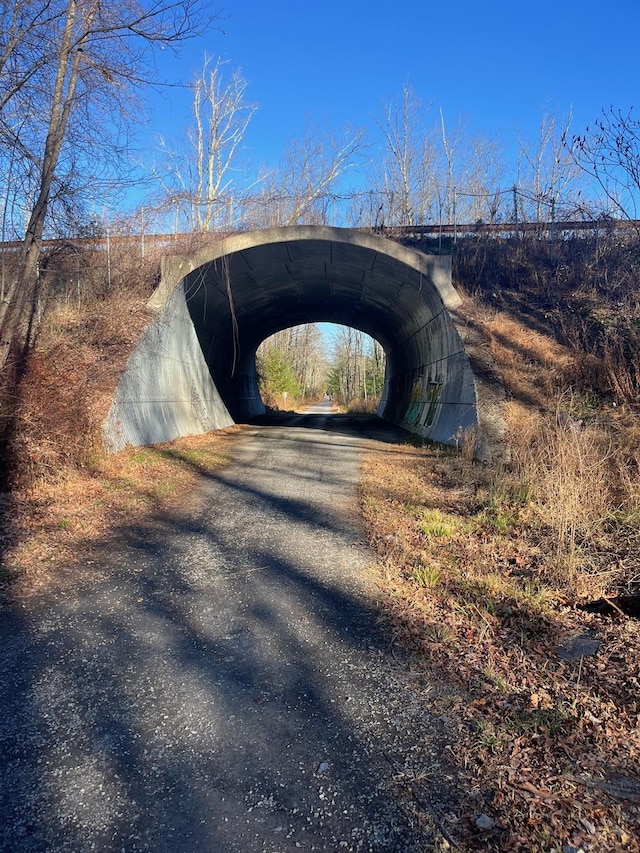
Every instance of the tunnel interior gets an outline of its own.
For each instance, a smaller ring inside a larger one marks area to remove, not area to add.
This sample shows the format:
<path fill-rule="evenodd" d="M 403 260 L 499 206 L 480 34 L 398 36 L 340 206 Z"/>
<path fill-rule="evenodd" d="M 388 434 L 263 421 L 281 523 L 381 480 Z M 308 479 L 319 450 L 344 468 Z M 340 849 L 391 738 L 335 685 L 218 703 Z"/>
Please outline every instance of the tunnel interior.
<path fill-rule="evenodd" d="M 127 443 L 146 444 L 248 420 L 265 411 L 258 389 L 255 356 L 260 343 L 278 330 L 305 323 L 328 322 L 354 327 L 379 340 L 386 353 L 386 375 L 378 415 L 427 438 L 450 444 L 458 441 L 462 433 L 478 426 L 478 383 L 455 316 L 461 300 L 451 284 L 451 258 L 424 255 L 376 234 L 327 227 L 301 226 L 240 234 L 215 242 L 188 256 L 170 256 L 164 260 L 161 282 L 150 303 L 159 315 L 141 341 L 120 382 L 105 429 L 106 445 L 115 450 Z"/>

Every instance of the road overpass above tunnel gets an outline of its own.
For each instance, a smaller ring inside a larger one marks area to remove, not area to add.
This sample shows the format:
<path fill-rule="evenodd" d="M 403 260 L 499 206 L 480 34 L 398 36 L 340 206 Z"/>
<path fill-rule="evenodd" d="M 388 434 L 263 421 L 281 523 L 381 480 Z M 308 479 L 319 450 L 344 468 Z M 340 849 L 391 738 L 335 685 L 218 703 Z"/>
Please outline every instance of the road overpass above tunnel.
<path fill-rule="evenodd" d="M 475 431 L 479 456 L 487 457 L 502 451 L 501 391 L 470 325 L 465 319 L 462 300 L 451 284 L 451 257 L 426 255 L 373 233 L 322 226 L 296 226 L 243 233 L 215 240 L 192 253 L 164 258 L 160 283 L 149 304 L 158 314 L 144 333 L 121 378 L 103 432 L 109 449 L 159 442 L 247 421 L 265 411 L 257 384 L 255 354 L 260 342 L 281 329 L 308 322 L 331 322 L 354 327 L 376 338 L 385 349 L 387 369 L 378 415 L 421 436 L 449 444 L 459 443 L 463 432 Z"/>

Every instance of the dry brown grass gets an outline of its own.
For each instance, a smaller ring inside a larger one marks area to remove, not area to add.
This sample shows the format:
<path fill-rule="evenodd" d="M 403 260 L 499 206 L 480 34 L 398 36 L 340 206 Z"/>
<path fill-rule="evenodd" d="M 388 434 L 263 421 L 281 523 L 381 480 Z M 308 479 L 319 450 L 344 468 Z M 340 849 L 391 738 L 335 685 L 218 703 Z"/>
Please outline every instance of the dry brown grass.
<path fill-rule="evenodd" d="M 640 479 L 640 421 L 629 407 L 603 407 L 594 394 L 576 390 L 571 383 L 579 372 L 575 353 L 557 343 L 554 337 L 517 320 L 511 313 L 476 305 L 469 308 L 475 325 L 484 332 L 498 374 L 504 381 L 508 396 L 505 411 L 513 465 L 499 475 L 502 491 L 514 490 L 525 498 L 535 514 L 535 526 L 546 536 L 547 572 L 556 573 L 572 594 L 590 595 L 609 582 L 612 562 L 607 555 L 625 551 L 615 543 L 635 541 L 638 530 Z"/>
<path fill-rule="evenodd" d="M 474 305 L 467 315 L 481 333 L 507 391 L 506 415 L 511 454 L 509 465 L 480 465 L 473 462 L 474 435 L 466 436 L 458 452 L 406 445 L 381 446 L 365 459 L 361 502 L 371 540 L 382 560 L 379 580 L 384 614 L 395 642 L 412 651 L 412 666 L 423 684 L 439 685 L 431 699 L 452 726 L 462 799 L 454 836 L 464 851 L 561 851 L 567 848 L 601 852 L 640 851 L 640 622 L 622 615 L 603 620 L 580 609 L 584 601 L 640 587 L 640 419 L 630 407 L 606 407 L 576 381 L 585 376 L 577 349 L 563 346 L 542 324 L 534 328 L 510 309 Z M 575 636 L 598 639 L 598 653 L 567 660 L 560 652 Z M 474 817 L 489 813 L 496 826 L 491 833 L 478 833 Z"/>
<path fill-rule="evenodd" d="M 585 566 L 595 563 L 596 555 L 603 549 L 609 550 L 607 533 L 618 507 L 617 501 L 621 496 L 621 484 L 616 482 L 616 466 L 611 464 L 614 459 L 614 448 L 608 431 L 598 424 L 583 424 L 579 422 L 557 423 L 548 419 L 536 418 L 537 423 L 514 439 L 514 459 L 521 481 L 528 491 L 540 524 L 553 533 L 550 550 L 566 573 L 566 579 L 576 583 L 585 572 Z"/>
<path fill-rule="evenodd" d="M 360 398 L 352 399 L 345 407 L 346 411 L 350 413 L 361 414 L 375 414 L 377 410 L 380 400 L 379 396 L 374 397 L 370 397 L 366 399 Z"/>
<path fill-rule="evenodd" d="M 370 538 L 381 558 L 379 581 L 385 616 L 394 641 L 412 651 L 412 666 L 421 682 L 441 686 L 430 699 L 451 725 L 462 799 L 454 836 L 464 851 L 561 851 L 565 845 L 607 853 L 613 850 L 639 851 L 640 790 L 636 784 L 640 767 L 640 622 L 632 620 L 602 620 L 576 608 L 581 592 L 597 595 L 629 580 L 627 555 L 617 532 L 600 525 L 596 534 L 582 538 L 583 510 L 573 501 L 571 514 L 553 516 L 554 499 L 543 486 L 524 479 L 545 469 L 539 458 L 546 440 L 553 442 L 549 453 L 561 459 L 570 456 L 576 440 L 548 425 L 546 430 L 532 422 L 528 437 L 539 436 L 539 452 L 531 451 L 532 467 L 519 461 L 513 469 L 491 469 L 439 448 L 380 445 L 365 461 L 361 500 Z M 566 661 L 558 651 L 574 634 L 598 637 L 600 645 L 597 655 Z M 584 440 L 587 448 L 600 447 L 597 465 L 609 465 L 614 459 L 599 443 L 600 432 Z M 473 821 L 483 812 L 496 822 L 493 833 L 479 834 Z M 585 498 L 581 480 L 592 483 L 591 462 L 585 472 L 579 466 L 577 491 Z M 604 498 L 598 493 L 583 511 L 592 513 Z M 574 548 L 579 544 L 586 563 L 581 564 Z M 566 481 L 576 473 L 568 464 Z"/>
<path fill-rule="evenodd" d="M 116 302 L 99 301 L 82 308 L 62 304 L 52 309 L 40 331 L 36 346 L 29 355 L 15 416 L 14 434 L 10 449 L 14 462 L 14 481 L 23 487 L 39 480 L 54 482 L 73 468 L 91 468 L 98 464 L 102 455 L 101 425 L 106 417 L 119 376 L 143 329 L 150 319 L 143 296 L 120 294 Z"/>
<path fill-rule="evenodd" d="M 509 395 L 529 406 L 545 408 L 558 392 L 572 383 L 576 373 L 575 355 L 569 348 L 558 343 L 551 334 L 545 334 L 523 323 L 508 311 L 500 311 L 470 304 L 467 311 L 483 332 L 487 340 L 487 347 L 495 363 L 501 379 Z"/>
<path fill-rule="evenodd" d="M 52 478 L 39 477 L 31 482 L 28 488 L 16 489 L 4 508 L 5 522 L 10 515 L 10 540 L 4 554 L 4 571 L 0 580 L 12 585 L 14 594 L 27 595 L 59 579 L 62 572 L 68 572 L 72 584 L 73 568 L 80 553 L 86 557 L 94 546 L 105 542 L 124 526 L 142 524 L 158 514 L 182 515 L 190 511 L 194 484 L 199 476 L 215 471 L 228 461 L 231 443 L 243 427 L 237 426 L 200 436 L 194 436 L 147 448 L 129 448 L 117 454 L 98 458 L 90 471 L 85 467 L 68 467 Z"/>

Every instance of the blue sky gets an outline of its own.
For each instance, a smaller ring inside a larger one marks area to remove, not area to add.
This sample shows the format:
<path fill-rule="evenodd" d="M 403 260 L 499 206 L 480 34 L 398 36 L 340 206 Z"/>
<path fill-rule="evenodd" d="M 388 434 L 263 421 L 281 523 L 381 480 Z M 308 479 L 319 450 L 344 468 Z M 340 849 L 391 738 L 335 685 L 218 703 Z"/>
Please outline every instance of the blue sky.
<path fill-rule="evenodd" d="M 514 0 L 394 3 L 389 0 L 300 0 L 229 0 L 220 10 L 219 28 L 187 45 L 179 60 L 165 54 L 159 71 L 168 81 L 188 83 L 200 69 L 205 54 L 227 60 L 230 68 L 239 68 L 248 83 L 248 98 L 259 105 L 245 138 L 246 156 L 256 165 L 275 165 L 288 139 L 301 134 L 305 121 L 338 130 L 347 125 L 372 128 L 383 102 L 400 95 L 404 83 L 410 85 L 437 124 L 441 109 L 449 128 L 462 121 L 470 135 L 483 134 L 500 141 L 516 160 L 519 137 L 536 143 L 543 113 L 565 117 L 572 111 L 572 131 L 580 133 L 611 105 L 625 111 L 637 104 L 640 80 L 640 0 L 619 0 L 610 4 L 588 0 Z M 191 97 L 188 91 L 172 88 L 154 101 L 148 133 L 180 136 L 190 123 Z"/>
<path fill-rule="evenodd" d="M 233 0 L 215 7 L 220 10 L 219 28 L 187 45 L 179 59 L 164 55 L 159 71 L 167 80 L 189 82 L 201 67 L 204 53 L 228 60 L 230 67 L 240 68 L 248 84 L 248 97 L 259 105 L 245 140 L 252 163 L 275 164 L 287 139 L 300 134 L 305 122 L 340 129 L 347 124 L 371 127 L 382 102 L 400 94 L 403 84 L 411 86 L 425 106 L 430 106 L 434 125 L 442 108 L 448 127 L 463 121 L 470 134 L 487 134 L 515 150 L 518 136 L 536 141 L 543 111 L 561 116 L 573 111 L 573 131 L 580 132 L 611 104 L 626 110 L 636 102 L 640 80 L 639 65 L 640 1 L 622 0 L 609 4 L 588 0 L 557 0 L 437 3 L 348 0 L 319 0 L 312 2 L 281 0 Z M 179 136 L 190 122 L 190 94 L 174 87 L 155 100 L 148 132 Z"/>

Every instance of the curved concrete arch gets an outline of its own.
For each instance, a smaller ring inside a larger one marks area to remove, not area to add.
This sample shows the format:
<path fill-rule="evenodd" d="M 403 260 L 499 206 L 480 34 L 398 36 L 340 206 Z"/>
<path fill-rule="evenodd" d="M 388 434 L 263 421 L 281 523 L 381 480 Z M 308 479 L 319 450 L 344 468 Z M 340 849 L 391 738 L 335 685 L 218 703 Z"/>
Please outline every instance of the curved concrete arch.
<path fill-rule="evenodd" d="M 259 343 L 278 330 L 307 322 L 335 322 L 367 332 L 381 342 L 387 357 L 387 373 L 378 415 L 421 435 L 443 443 L 457 443 L 465 430 L 480 427 L 480 456 L 491 456 L 501 437 L 496 408 L 500 396 L 473 354 L 459 312 L 461 300 L 451 283 L 451 259 L 447 256 L 428 256 L 375 234 L 323 226 L 297 226 L 236 234 L 188 255 L 164 258 L 160 285 L 148 304 L 159 313 L 133 354 L 118 387 L 105 428 L 106 444 L 115 451 L 126 444 L 152 443 L 248 420 L 264 411 L 256 382 L 255 355 Z"/>

